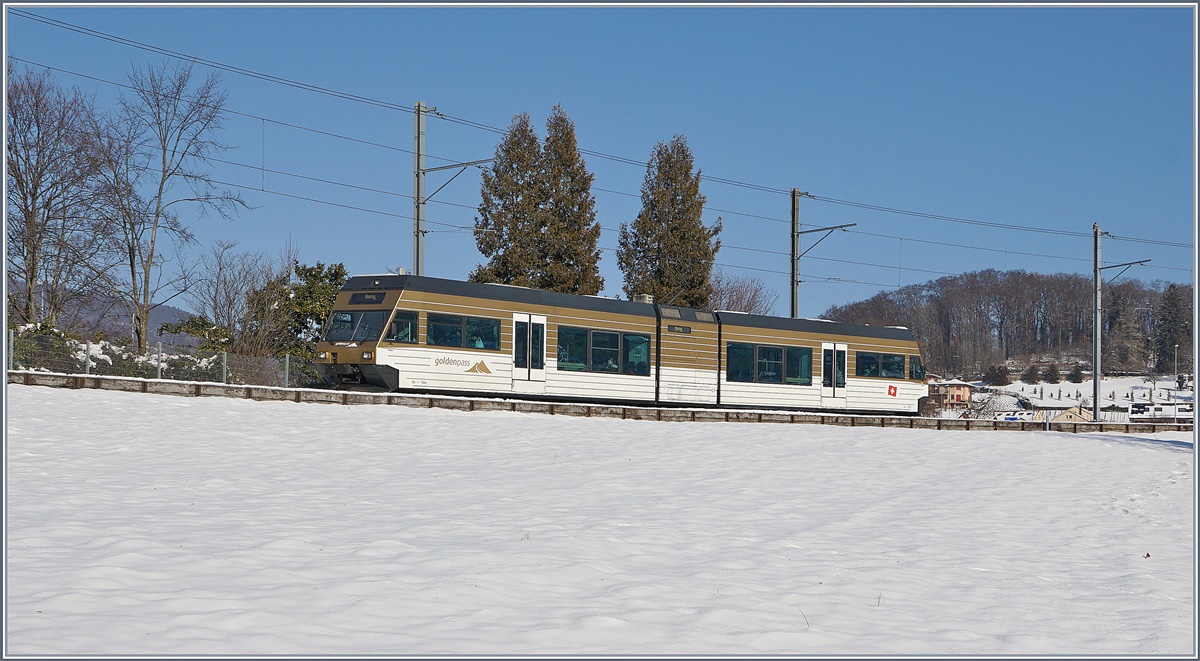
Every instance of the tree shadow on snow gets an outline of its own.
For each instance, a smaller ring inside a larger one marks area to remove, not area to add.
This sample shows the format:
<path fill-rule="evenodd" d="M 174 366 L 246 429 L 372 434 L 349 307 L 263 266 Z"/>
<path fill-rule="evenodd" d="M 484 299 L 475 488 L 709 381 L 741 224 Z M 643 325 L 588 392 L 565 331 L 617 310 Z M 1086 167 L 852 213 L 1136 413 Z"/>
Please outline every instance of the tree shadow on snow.
<path fill-rule="evenodd" d="M 1191 452 L 1194 448 L 1194 440 L 1180 440 L 1153 438 L 1149 437 L 1132 435 L 1121 435 L 1119 436 L 1106 434 L 1104 437 L 1096 437 L 1108 441 L 1113 441 L 1126 444 L 1156 447 L 1163 447 L 1179 451 Z"/>

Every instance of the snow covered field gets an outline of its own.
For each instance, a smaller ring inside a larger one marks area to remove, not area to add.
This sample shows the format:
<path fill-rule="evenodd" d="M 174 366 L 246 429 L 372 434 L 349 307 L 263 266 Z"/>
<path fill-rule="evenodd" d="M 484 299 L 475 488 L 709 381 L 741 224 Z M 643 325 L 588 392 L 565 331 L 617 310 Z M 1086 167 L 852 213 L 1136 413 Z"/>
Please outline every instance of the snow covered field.
<path fill-rule="evenodd" d="M 731 423 L 664 423 L 533 415 L 180 397 L 9 385 L 6 392 L 6 655 L 195 655 L 770 654 L 803 655 L 1195 654 L 1194 444 L 1191 434 L 1128 435 L 1027 432 L 959 432 Z"/>
<path fill-rule="evenodd" d="M 1178 390 L 1176 381 L 1169 376 L 1150 381 L 1143 377 L 1105 377 L 1101 383 L 1101 406 L 1116 405 L 1126 407 L 1135 402 L 1141 403 L 1192 402 L 1195 398 L 1192 390 Z M 1014 381 L 1008 385 L 998 388 L 1024 397 L 1036 406 L 1057 407 L 1075 406 L 1085 401 L 1089 407 L 1094 391 L 1094 384 L 1089 380 L 1079 384 L 1069 382 L 1064 378 L 1060 383 L 1054 384 L 1047 383 L 1027 384 L 1014 377 Z"/>

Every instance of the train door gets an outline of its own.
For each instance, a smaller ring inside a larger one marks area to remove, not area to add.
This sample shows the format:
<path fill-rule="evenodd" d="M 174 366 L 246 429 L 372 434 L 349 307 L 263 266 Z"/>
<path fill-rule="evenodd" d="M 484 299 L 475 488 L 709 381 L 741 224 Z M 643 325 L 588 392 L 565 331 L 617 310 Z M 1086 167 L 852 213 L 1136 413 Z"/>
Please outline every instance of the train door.
<path fill-rule="evenodd" d="M 545 336 L 546 320 L 545 316 L 517 313 L 513 314 L 513 391 L 524 393 L 545 393 Z"/>
<path fill-rule="evenodd" d="M 843 343 L 822 343 L 822 407 L 835 408 L 846 408 L 846 385 L 847 345 Z"/>

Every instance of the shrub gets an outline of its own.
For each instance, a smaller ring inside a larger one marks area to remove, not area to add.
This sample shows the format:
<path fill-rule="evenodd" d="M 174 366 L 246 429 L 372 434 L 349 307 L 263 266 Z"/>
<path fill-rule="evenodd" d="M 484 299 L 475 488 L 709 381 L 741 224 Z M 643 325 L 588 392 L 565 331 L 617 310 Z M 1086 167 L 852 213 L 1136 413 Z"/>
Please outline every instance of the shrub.
<path fill-rule="evenodd" d="M 987 385 L 996 386 L 1008 385 L 1011 381 L 1009 371 L 1007 367 L 1003 365 L 992 365 L 984 372 L 983 379 Z"/>
<path fill-rule="evenodd" d="M 1061 381 L 1061 376 L 1056 364 L 1052 363 L 1046 367 L 1042 374 L 1042 378 L 1046 383 L 1056 384 Z"/>
<path fill-rule="evenodd" d="M 1022 374 L 1021 381 L 1028 384 L 1034 384 L 1039 383 L 1040 380 L 1039 371 L 1035 365 L 1030 365 Z"/>
<path fill-rule="evenodd" d="M 1068 375 L 1068 380 L 1072 383 L 1078 384 L 1083 382 L 1083 372 L 1080 364 L 1076 363 L 1072 368 Z"/>

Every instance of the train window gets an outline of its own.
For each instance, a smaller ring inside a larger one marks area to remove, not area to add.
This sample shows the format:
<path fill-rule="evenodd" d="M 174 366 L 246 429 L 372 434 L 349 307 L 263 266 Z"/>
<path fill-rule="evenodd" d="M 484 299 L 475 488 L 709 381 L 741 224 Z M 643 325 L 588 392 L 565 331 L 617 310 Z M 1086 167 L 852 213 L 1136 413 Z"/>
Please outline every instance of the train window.
<path fill-rule="evenodd" d="M 807 385 L 812 385 L 812 348 L 786 347 L 785 382 L 790 384 Z"/>
<path fill-rule="evenodd" d="M 619 372 L 620 333 L 601 331 L 591 331 L 591 340 L 590 371 L 605 372 Z"/>
<path fill-rule="evenodd" d="M 627 374 L 647 376 L 650 374 L 649 365 L 649 353 L 650 339 L 648 335 L 624 334 L 622 352 L 624 360 L 624 368 L 623 373 Z"/>
<path fill-rule="evenodd" d="M 857 352 L 856 357 L 856 376 L 870 376 L 868 377 L 880 376 L 880 354 Z"/>
<path fill-rule="evenodd" d="M 783 347 L 757 346 L 757 381 L 767 383 L 781 383 L 783 379 Z"/>
<path fill-rule="evenodd" d="M 528 360 L 529 350 L 528 346 L 529 322 L 519 320 L 514 322 L 514 360 L 513 367 L 520 369 L 528 369 Z"/>
<path fill-rule="evenodd" d="M 324 335 L 323 340 L 327 342 L 344 341 L 349 340 L 353 333 L 355 318 L 355 313 L 334 311 L 332 315 L 327 329 Z"/>
<path fill-rule="evenodd" d="M 369 311 L 360 313 L 361 316 L 351 340 L 356 342 L 365 341 L 378 341 L 384 329 L 388 313 L 387 311 Z"/>
<path fill-rule="evenodd" d="M 585 371 L 587 366 L 587 341 L 588 331 L 585 329 L 560 326 L 558 330 L 558 369 L 569 371 Z"/>
<path fill-rule="evenodd" d="M 920 356 L 910 356 L 909 363 L 909 378 L 916 380 L 925 380 L 925 371 Z"/>
<path fill-rule="evenodd" d="M 329 326 L 326 331 L 323 340 L 327 342 L 354 342 L 378 340 L 382 333 L 387 313 L 386 311 L 351 312 L 335 311 L 331 317 Z"/>
<path fill-rule="evenodd" d="M 416 343 L 418 339 L 418 320 L 416 312 L 406 311 L 397 311 L 389 324 L 384 340 L 389 342 Z"/>
<path fill-rule="evenodd" d="M 531 324 L 530 368 L 538 370 L 544 369 L 545 343 L 545 324 L 540 322 Z"/>
<path fill-rule="evenodd" d="M 823 356 L 822 387 L 835 387 L 840 388 L 845 386 L 845 378 L 846 352 L 841 350 L 836 350 L 836 363 L 835 360 L 835 351 L 830 349 L 824 349 Z"/>
<path fill-rule="evenodd" d="M 881 361 L 881 375 L 886 378 L 895 378 L 902 379 L 905 375 L 905 357 L 902 355 L 883 354 Z"/>
<path fill-rule="evenodd" d="M 467 347 L 488 349 L 495 350 L 500 348 L 500 321 L 495 319 L 472 318 L 468 317 L 465 323 L 465 335 L 467 339 Z"/>
<path fill-rule="evenodd" d="M 437 346 L 454 346 L 459 347 L 463 346 L 463 317 L 429 313 L 427 317 L 427 344 Z"/>
<path fill-rule="evenodd" d="M 729 342 L 727 349 L 727 381 L 734 382 L 754 382 L 754 345 Z"/>

